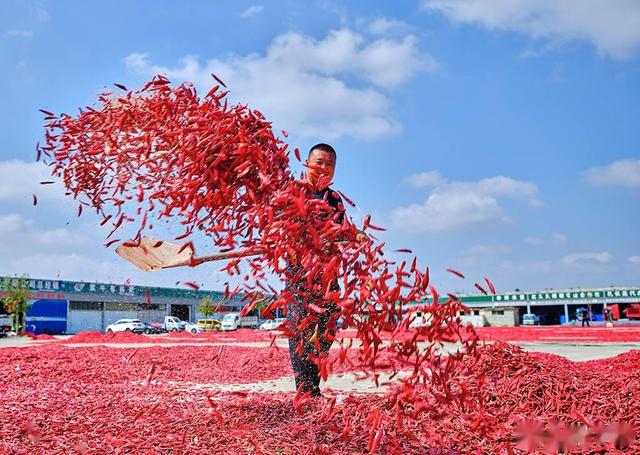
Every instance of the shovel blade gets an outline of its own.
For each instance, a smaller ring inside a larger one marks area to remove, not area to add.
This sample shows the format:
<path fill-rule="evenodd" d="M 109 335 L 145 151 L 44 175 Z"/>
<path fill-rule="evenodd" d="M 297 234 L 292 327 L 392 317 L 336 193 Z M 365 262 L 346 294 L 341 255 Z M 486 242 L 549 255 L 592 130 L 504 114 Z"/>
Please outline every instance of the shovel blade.
<path fill-rule="evenodd" d="M 132 246 L 122 244 L 116 248 L 116 253 L 143 271 L 148 272 L 183 265 L 188 265 L 194 254 L 193 248 L 189 247 L 185 248 L 181 251 L 182 245 L 149 237 L 142 237 L 138 245 Z"/>

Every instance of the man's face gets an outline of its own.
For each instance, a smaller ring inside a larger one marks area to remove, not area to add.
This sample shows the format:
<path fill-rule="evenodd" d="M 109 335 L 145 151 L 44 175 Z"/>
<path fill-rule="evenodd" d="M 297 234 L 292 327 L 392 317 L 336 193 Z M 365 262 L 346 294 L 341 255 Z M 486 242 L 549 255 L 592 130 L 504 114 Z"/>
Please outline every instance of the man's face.
<path fill-rule="evenodd" d="M 319 189 L 329 186 L 333 179 L 336 165 L 336 158 L 334 154 L 320 149 L 313 149 L 305 163 L 307 166 L 307 180 Z"/>

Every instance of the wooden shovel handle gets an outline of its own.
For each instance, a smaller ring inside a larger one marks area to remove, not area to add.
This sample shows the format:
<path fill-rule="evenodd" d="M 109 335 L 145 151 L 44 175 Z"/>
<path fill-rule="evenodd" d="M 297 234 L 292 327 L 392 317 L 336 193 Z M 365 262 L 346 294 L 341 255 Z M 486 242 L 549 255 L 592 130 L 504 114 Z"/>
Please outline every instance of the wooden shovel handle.
<path fill-rule="evenodd" d="M 168 266 L 162 268 L 170 268 L 184 266 L 196 266 L 206 262 L 236 258 L 253 256 L 261 254 L 263 250 L 255 249 L 246 249 L 248 250 L 231 251 L 223 253 L 218 253 L 197 257 L 195 256 L 188 260 Z"/>

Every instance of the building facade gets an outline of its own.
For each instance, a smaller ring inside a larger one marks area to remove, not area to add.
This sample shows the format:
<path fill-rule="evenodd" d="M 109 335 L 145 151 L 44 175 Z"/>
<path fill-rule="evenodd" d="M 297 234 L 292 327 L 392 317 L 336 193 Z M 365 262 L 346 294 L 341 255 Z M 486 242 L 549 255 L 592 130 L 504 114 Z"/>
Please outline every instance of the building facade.
<path fill-rule="evenodd" d="M 463 319 L 467 317 L 472 325 L 480 325 L 511 326 L 521 324 L 523 314 L 534 314 L 540 317 L 541 325 L 558 325 L 570 323 L 577 320 L 577 311 L 585 307 L 595 319 L 601 319 L 605 305 L 610 308 L 614 306 L 619 310 L 620 317 L 624 317 L 624 311 L 633 304 L 640 303 L 640 287 L 630 287 L 591 288 L 531 291 L 504 292 L 494 295 L 472 294 L 460 294 L 456 296 L 467 309 L 459 314 Z"/>
<path fill-rule="evenodd" d="M 26 330 L 36 333 L 66 333 L 70 334 L 88 330 L 103 331 L 109 325 L 122 318 L 136 318 L 146 322 L 162 322 L 167 315 L 176 316 L 183 320 L 192 321 L 202 318 L 198 308 L 204 297 L 210 297 L 219 307 L 220 312 L 239 311 L 244 305 L 237 296 L 230 300 L 225 300 L 223 292 L 156 287 L 149 287 L 126 284 L 118 284 L 39 279 L 28 279 L 29 292 L 28 296 L 30 305 L 26 319 Z M 6 291 L 0 291 L 0 298 L 5 297 Z"/>

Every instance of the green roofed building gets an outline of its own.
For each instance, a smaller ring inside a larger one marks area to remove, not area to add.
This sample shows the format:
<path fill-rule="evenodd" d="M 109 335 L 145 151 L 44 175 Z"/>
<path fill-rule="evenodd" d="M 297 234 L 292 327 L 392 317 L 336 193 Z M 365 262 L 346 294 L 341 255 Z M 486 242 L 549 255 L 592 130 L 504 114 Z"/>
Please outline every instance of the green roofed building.
<path fill-rule="evenodd" d="M 461 294 L 456 296 L 468 309 L 460 316 L 478 316 L 484 318 L 484 325 L 516 325 L 522 322 L 522 315 L 527 314 L 533 314 L 539 316 L 541 324 L 551 325 L 564 324 L 576 319 L 576 312 L 582 309 L 587 309 L 593 320 L 601 320 L 604 308 L 615 309 L 615 318 L 625 318 L 625 310 L 635 303 L 640 303 L 640 287 L 630 287 L 590 288 L 562 289 L 548 289 L 540 291 L 530 291 L 500 292 L 495 295 L 484 295 L 479 293 L 469 294 Z M 440 301 L 447 300 L 448 295 L 438 297 Z"/>
<path fill-rule="evenodd" d="M 87 330 L 103 331 L 106 327 L 119 319 L 134 318 L 147 322 L 162 322 L 168 314 L 187 321 L 193 321 L 202 318 L 197 309 L 203 298 L 208 296 L 217 304 L 220 312 L 239 311 L 244 305 L 239 295 L 230 300 L 224 298 L 223 292 L 159 287 L 148 287 L 129 284 L 119 284 L 28 278 L 30 308 L 27 313 L 26 329 L 38 333 L 74 333 Z M 7 292 L 0 289 L 0 298 L 4 298 Z M 0 307 L 0 314 L 4 313 L 4 309 Z"/>

